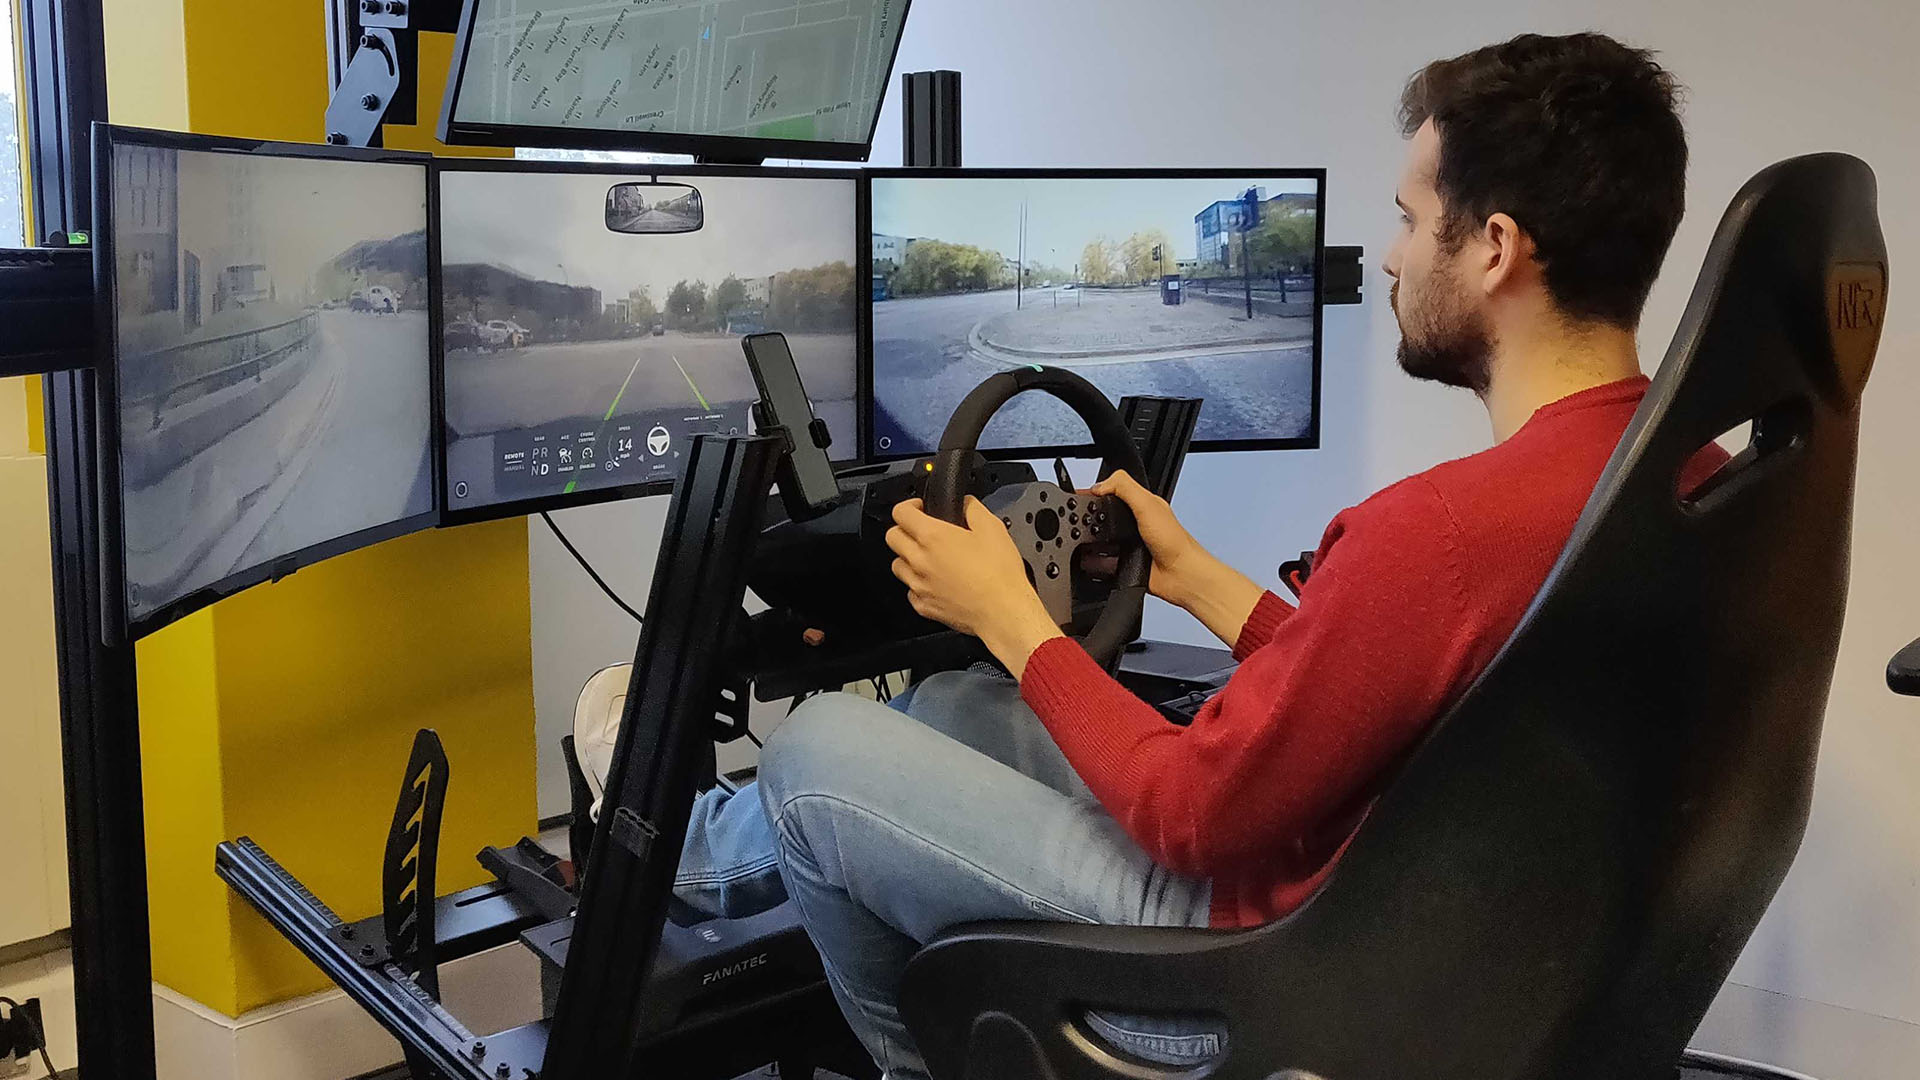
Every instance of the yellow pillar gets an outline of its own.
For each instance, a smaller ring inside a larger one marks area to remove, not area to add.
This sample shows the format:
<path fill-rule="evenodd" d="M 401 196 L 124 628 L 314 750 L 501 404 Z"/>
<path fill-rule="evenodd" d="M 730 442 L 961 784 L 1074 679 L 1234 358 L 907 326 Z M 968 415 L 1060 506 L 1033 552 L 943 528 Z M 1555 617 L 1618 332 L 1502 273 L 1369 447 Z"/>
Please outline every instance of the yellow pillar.
<path fill-rule="evenodd" d="M 477 883 L 485 876 L 469 856 L 484 844 L 508 842 L 536 826 L 526 526 L 517 520 L 409 536 L 324 563 L 219 603 L 148 638 L 138 645 L 155 981 L 230 1016 L 324 987 L 326 980 L 213 876 L 214 844 L 243 834 L 253 836 L 347 919 L 378 911 L 381 849 L 412 734 L 418 727 L 434 726 L 446 743 L 452 770 L 441 865 L 442 893 Z M 121 57 L 157 40 L 148 81 L 166 92 L 165 55 L 176 47 L 183 58 L 186 119 L 193 131 L 304 142 L 321 142 L 326 93 L 324 24 L 319 4 L 183 0 L 177 45 L 150 0 L 116 0 L 129 20 L 118 28 L 109 3 L 110 92 L 117 120 L 123 95 L 138 95 Z M 421 126 L 389 130 L 389 147 L 446 151 L 430 139 L 452 38 L 433 34 L 421 42 Z"/>

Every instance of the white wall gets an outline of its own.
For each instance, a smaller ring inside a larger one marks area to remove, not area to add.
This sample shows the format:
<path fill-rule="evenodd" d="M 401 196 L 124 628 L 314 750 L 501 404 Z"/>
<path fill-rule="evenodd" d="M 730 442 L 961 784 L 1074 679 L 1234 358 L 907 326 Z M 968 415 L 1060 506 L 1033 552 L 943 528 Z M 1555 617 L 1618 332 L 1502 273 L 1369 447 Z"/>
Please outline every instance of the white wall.
<path fill-rule="evenodd" d="M 1694 151 L 1689 214 L 1644 325 L 1651 369 L 1672 332 L 1721 209 L 1743 180 L 1770 162 L 1800 152 L 1845 149 L 1878 169 L 1897 300 L 1905 266 L 1920 265 L 1920 77 L 1914 72 L 1920 10 L 1908 0 L 1751 0 L 1737 4 L 1679 0 L 1539 0 L 1523 9 L 1502 0 L 1354 0 L 1341 4 L 1239 0 L 917 0 L 900 54 L 900 71 L 947 67 L 965 72 L 966 163 L 976 166 L 1327 166 L 1328 241 L 1367 247 L 1369 304 L 1328 312 L 1322 450 L 1316 453 L 1195 457 L 1187 467 L 1176 508 L 1206 544 L 1268 582 L 1278 561 L 1314 543 L 1331 514 L 1401 476 L 1489 444 L 1484 416 L 1470 397 L 1409 382 L 1391 362 L 1396 335 L 1376 267 L 1395 222 L 1391 201 L 1402 153 L 1393 120 L 1400 84 L 1419 64 L 1526 30 L 1557 32 L 1594 27 L 1657 50 L 1691 91 L 1688 118 Z M 1895 305 L 1866 404 L 1852 606 L 1832 700 L 1812 823 L 1800 861 L 1734 976 L 1763 989 L 1920 1024 L 1920 723 L 1920 707 L 1887 694 L 1880 671 L 1894 650 L 1920 632 L 1920 571 L 1912 562 L 1920 527 L 1919 320 Z M 534 523 L 536 685 L 545 742 L 554 701 L 570 702 L 586 672 L 631 646 L 583 580 L 572 580 Z M 611 567 L 628 561 L 625 586 L 637 603 L 663 508 L 655 502 L 579 512 L 581 539 Z M 1202 642 L 1205 631 L 1164 608 L 1149 615 L 1150 634 Z M 874 164 L 898 164 L 899 103 L 888 102 Z"/>

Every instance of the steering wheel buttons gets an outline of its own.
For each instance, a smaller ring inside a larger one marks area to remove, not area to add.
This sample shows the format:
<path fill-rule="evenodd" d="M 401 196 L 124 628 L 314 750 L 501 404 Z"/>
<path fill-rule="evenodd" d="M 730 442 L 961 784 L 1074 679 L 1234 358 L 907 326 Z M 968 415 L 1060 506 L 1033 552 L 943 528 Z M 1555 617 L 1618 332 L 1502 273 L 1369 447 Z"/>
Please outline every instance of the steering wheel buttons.
<path fill-rule="evenodd" d="M 1077 541 L 1082 537 L 1081 529 L 1075 528 L 1070 531 L 1070 538 Z"/>
<path fill-rule="evenodd" d="M 1058 564 L 1054 562 L 1049 562 L 1046 569 L 1046 574 L 1049 579 L 1057 579 L 1060 574 L 1060 568 Z"/>

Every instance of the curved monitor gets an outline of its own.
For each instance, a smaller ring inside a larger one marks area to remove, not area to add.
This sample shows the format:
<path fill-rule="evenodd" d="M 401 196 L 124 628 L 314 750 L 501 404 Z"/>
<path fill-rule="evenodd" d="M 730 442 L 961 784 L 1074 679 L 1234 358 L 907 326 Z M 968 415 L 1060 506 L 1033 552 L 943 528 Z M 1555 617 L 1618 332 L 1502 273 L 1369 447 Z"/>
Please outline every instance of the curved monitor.
<path fill-rule="evenodd" d="M 103 486 L 118 497 L 119 515 L 107 515 L 109 596 L 124 594 L 124 619 L 135 634 L 146 632 L 223 596 L 339 553 L 436 522 L 425 157 L 417 155 L 266 144 L 118 128 L 100 128 L 96 148 L 96 268 L 108 356 L 101 368 L 111 407 Z"/>
<path fill-rule="evenodd" d="M 868 156 L 910 0 L 655 0 L 620 4 L 598 0 L 464 0 L 438 134 L 448 144 L 639 150 L 695 154 L 711 160 L 787 158 L 864 161 Z"/>
<path fill-rule="evenodd" d="M 694 169 L 637 173 L 615 167 L 479 161 L 436 168 L 446 507 L 454 522 L 669 491 L 693 435 L 749 431 L 756 390 L 741 340 L 766 331 L 785 334 L 816 411 L 833 433 L 835 458 L 859 458 L 857 391 L 864 311 L 858 286 L 857 173 L 833 170 Z"/>
<path fill-rule="evenodd" d="M 1134 394 L 1203 398 L 1193 450 L 1314 448 L 1319 439 L 1324 170 L 1112 171 L 920 170 L 869 171 L 869 229 L 872 347 L 867 426 L 874 460 L 931 454 L 951 413 L 968 391 L 996 371 L 1034 363 L 1063 367 L 1085 376 L 1116 400 Z M 998 456 L 1049 456 L 1089 450 L 1086 428 L 1066 407 L 1038 394 L 1012 401 L 989 425 L 980 447 Z"/>

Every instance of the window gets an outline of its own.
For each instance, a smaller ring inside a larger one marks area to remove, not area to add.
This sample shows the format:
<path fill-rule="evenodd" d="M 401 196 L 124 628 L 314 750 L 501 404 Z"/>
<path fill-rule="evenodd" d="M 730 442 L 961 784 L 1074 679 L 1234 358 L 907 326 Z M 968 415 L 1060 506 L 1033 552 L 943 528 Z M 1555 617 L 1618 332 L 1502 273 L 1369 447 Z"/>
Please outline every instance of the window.
<path fill-rule="evenodd" d="M 21 162 L 20 97 L 12 0 L 0 0 L 0 247 L 22 246 L 24 242 L 23 184 Z"/>

